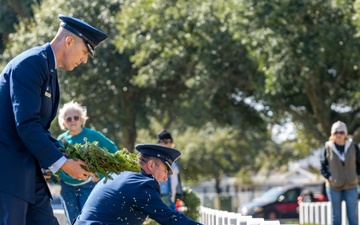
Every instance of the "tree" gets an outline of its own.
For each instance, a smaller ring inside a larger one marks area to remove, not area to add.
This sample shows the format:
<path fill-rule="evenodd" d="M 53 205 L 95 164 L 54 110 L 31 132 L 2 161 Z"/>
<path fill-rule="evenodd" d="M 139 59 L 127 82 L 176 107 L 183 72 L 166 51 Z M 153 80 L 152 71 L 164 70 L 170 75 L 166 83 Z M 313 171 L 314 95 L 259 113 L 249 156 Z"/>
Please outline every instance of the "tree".
<path fill-rule="evenodd" d="M 316 45 L 306 32 L 311 26 L 291 18 L 288 23 L 283 21 L 289 13 L 294 17 L 305 8 L 310 12 L 312 8 L 295 2 L 252 2 L 236 0 L 228 1 L 215 0 L 195 1 L 139 0 L 132 1 L 100 0 L 89 2 L 44 0 L 39 7 L 34 8 L 36 17 L 20 21 L 16 34 L 10 36 L 9 46 L 1 57 L 2 63 L 6 62 L 23 50 L 49 41 L 54 36 L 59 23 L 57 12 L 83 19 L 108 33 L 110 37 L 95 50 L 95 58 L 71 72 L 58 71 L 61 88 L 61 104 L 74 99 L 86 106 L 90 118 L 87 125 L 101 131 L 118 144 L 132 150 L 138 138 L 138 131 L 150 130 L 153 119 L 165 128 L 172 128 L 188 137 L 188 142 L 178 146 L 185 150 L 184 170 L 197 172 L 189 178 L 194 180 L 210 175 L 220 182 L 223 174 L 232 175 L 245 168 L 256 171 L 267 158 L 283 163 L 286 159 L 302 155 L 292 150 L 292 142 L 284 147 L 270 141 L 271 123 L 288 115 L 307 131 L 313 130 L 320 113 L 327 114 L 313 108 L 313 103 L 306 94 L 318 90 L 325 99 L 332 96 L 321 87 L 301 92 L 312 85 L 312 78 L 303 65 L 320 73 L 322 67 L 305 58 L 312 56 L 310 50 L 300 48 L 305 55 L 298 57 L 296 41 L 301 40 L 309 46 Z M 345 20 L 332 19 L 345 28 L 328 27 L 318 34 L 329 42 L 326 46 L 330 48 L 332 39 L 325 37 L 325 33 L 333 28 L 356 45 L 356 39 L 350 39 L 352 29 Z M 356 84 L 345 83 L 339 90 L 349 96 L 354 92 Z M 333 62 L 325 53 L 317 58 L 323 64 Z M 202 156 L 210 156 L 201 160 L 187 151 L 197 152 Z M 51 130 L 54 135 L 61 133 L 54 123 Z M 343 64 L 336 61 L 336 70 L 347 61 L 343 60 Z M 214 169 L 204 170 L 209 164 L 214 165 Z M 279 29 L 277 18 L 285 25 Z M 349 93 L 345 91 L 346 84 L 351 86 Z M 355 75 L 348 72 L 347 81 Z M 307 115 L 313 124 L 304 121 Z M 348 62 L 356 62 L 349 55 Z"/>
<path fill-rule="evenodd" d="M 147 1 L 139 0 L 124 3 L 121 13 L 118 18 L 120 34 L 117 38 L 116 46 L 122 51 L 130 49 L 135 53 L 130 58 L 139 73 L 133 78 L 136 83 L 152 90 L 151 96 L 160 96 L 160 99 L 156 97 L 149 98 L 155 109 L 154 115 L 160 120 L 167 116 L 167 121 L 173 121 L 177 118 L 182 118 L 181 122 L 193 126 L 201 126 L 209 121 L 244 126 L 257 126 L 264 130 L 264 122 L 258 111 L 254 109 L 253 105 L 246 103 L 246 99 L 253 97 L 256 89 L 261 88 L 263 80 L 261 74 L 257 72 L 256 62 L 248 56 L 246 47 L 233 38 L 233 34 L 228 22 L 230 15 L 229 11 L 231 6 L 223 4 L 222 1 L 185 1 L 181 2 L 157 1 Z"/>
<path fill-rule="evenodd" d="M 19 18 L 31 18 L 33 15 L 32 7 L 34 4 L 38 4 L 42 1 L 40 0 L 35 0 L 37 1 L 31 0 L 21 1 L 17 0 L 9 1 L 4 0 L 0 0 L 0 6 L 1 4 L 0 13 L 0 53 L 2 53 L 5 48 L 5 44 L 7 43 L 9 34 L 14 32 L 15 31 L 14 26 L 19 22 Z"/>
<path fill-rule="evenodd" d="M 176 145 L 181 150 L 182 155 L 179 161 L 181 168 L 182 177 L 189 182 L 196 182 L 213 178 L 215 179 L 215 187 L 218 193 L 222 192 L 220 185 L 221 181 L 224 176 L 235 176 L 240 170 L 257 171 L 262 167 L 266 158 L 269 159 L 269 155 L 271 144 L 267 143 L 270 138 L 265 139 L 263 135 L 261 135 L 254 130 L 242 130 L 229 126 L 219 126 L 209 123 L 199 129 L 195 128 L 189 128 L 178 137 L 175 131 Z M 272 169 L 274 165 L 268 165 Z"/>
<path fill-rule="evenodd" d="M 121 5 L 119 1 L 107 0 L 100 0 L 91 2 L 67 1 L 57 1 L 49 0 L 43 2 L 36 10 L 36 17 L 30 20 L 22 20 L 16 35 L 11 35 L 11 44 L 3 56 L 3 61 L 6 62 L 23 50 L 34 46 L 39 45 L 51 40 L 55 33 L 60 21 L 57 18 L 58 12 L 71 16 L 80 18 L 106 32 L 110 38 L 100 45 L 96 50 L 94 59 L 89 58 L 87 65 L 83 65 L 70 72 L 59 70 L 58 72 L 61 91 L 61 104 L 71 100 L 76 100 L 88 108 L 88 112 L 89 120 L 87 125 L 97 129 L 104 133 L 117 144 L 127 148 L 132 152 L 135 143 L 137 126 L 146 126 L 147 122 L 145 98 L 146 89 L 142 88 L 141 91 L 131 80 L 132 76 L 137 72 L 132 67 L 127 55 L 132 53 L 120 54 L 112 44 L 113 39 L 119 33 L 115 26 L 115 16 L 120 10 Z M 60 132 L 55 123 L 52 127 L 52 133 L 59 134 Z M 39 27 L 43 29 L 36 29 Z"/>
<path fill-rule="evenodd" d="M 270 138 L 262 112 L 257 107 L 258 96 L 256 91 L 264 86 L 262 73 L 257 71 L 257 63 L 249 56 L 246 46 L 234 38 L 234 29 L 230 26 L 232 5 L 219 1 L 139 1 L 124 2 L 121 13 L 118 18 L 120 34 L 117 39 L 116 46 L 122 51 L 131 49 L 134 53 L 130 59 L 138 70 L 138 74 L 133 78 L 138 85 L 152 89 L 149 98 L 154 107 L 154 116 L 168 128 L 171 127 L 181 131 L 184 135 L 189 132 L 187 145 L 177 144 L 183 151 L 192 151 L 191 157 L 184 156 L 185 179 L 197 180 L 201 178 L 215 177 L 218 191 L 220 182 L 223 175 L 234 175 L 239 168 L 254 165 L 255 159 L 247 156 L 257 155 L 259 149 L 267 149 L 263 146 Z M 239 154 L 239 147 L 245 141 L 247 154 Z M 231 129 L 234 133 L 225 138 L 223 130 Z M 234 138 L 232 145 L 226 142 L 226 138 Z M 210 129 L 208 123 L 214 130 L 211 135 L 207 135 Z M 263 151 L 263 154 L 274 154 L 269 151 Z M 211 169 L 203 165 L 214 165 Z M 162 96 L 161 100 L 152 96 Z M 236 155 L 247 155 L 243 158 Z"/>
<path fill-rule="evenodd" d="M 359 53 L 360 43 L 357 35 L 358 29 L 353 23 L 353 18 L 358 15 L 353 6 L 353 1 L 344 0 L 334 1 L 300 1 L 291 0 L 287 1 L 238 1 L 239 5 L 236 15 L 240 15 L 233 22 L 234 26 L 238 26 L 237 32 L 245 32 L 240 29 L 246 25 L 247 29 L 245 33 L 249 34 L 247 39 L 241 39 L 249 48 L 254 56 L 259 60 L 260 70 L 264 71 L 266 79 L 265 83 L 264 102 L 271 107 L 274 117 L 277 121 L 287 115 L 294 121 L 303 137 L 308 139 L 307 144 L 317 147 L 327 139 L 330 132 L 331 124 L 338 120 L 342 120 L 348 125 L 349 133 L 354 135 L 354 141 L 360 141 L 360 130 L 359 121 L 353 118 L 359 117 L 358 91 L 360 86 L 358 81 L 359 73 Z"/>

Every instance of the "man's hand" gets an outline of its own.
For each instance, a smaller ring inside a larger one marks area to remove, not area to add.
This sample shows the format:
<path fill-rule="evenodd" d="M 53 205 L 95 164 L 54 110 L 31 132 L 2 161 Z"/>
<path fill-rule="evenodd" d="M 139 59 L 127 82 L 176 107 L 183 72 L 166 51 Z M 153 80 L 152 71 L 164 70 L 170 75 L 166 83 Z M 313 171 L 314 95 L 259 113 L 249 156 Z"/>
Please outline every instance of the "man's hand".
<path fill-rule="evenodd" d="M 100 177 L 98 176 L 93 176 L 92 179 L 93 182 L 98 182 L 100 179 Z"/>
<path fill-rule="evenodd" d="M 89 176 L 94 176 L 92 177 L 96 176 L 92 173 L 83 169 L 81 165 L 87 165 L 81 160 L 66 159 L 68 160 L 65 162 L 61 168 L 62 170 L 70 176 L 76 179 L 81 180 L 87 180 Z"/>

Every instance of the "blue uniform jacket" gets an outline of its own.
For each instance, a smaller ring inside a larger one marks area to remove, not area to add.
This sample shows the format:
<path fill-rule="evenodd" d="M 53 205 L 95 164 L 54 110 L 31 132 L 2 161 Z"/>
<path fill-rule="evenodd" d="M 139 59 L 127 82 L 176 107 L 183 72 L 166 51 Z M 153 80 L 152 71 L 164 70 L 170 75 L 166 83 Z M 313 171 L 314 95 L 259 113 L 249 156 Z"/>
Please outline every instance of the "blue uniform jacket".
<path fill-rule="evenodd" d="M 148 216 L 156 221 L 160 224 L 173 225 L 190 225 L 199 223 L 192 220 L 175 210 L 173 210 L 163 203 L 160 197 L 160 191 L 159 184 L 152 176 L 147 174 L 143 171 L 139 173 L 125 171 L 117 175 L 112 175 L 113 180 L 109 180 L 104 184 L 102 179 L 94 188 L 84 206 L 82 212 L 76 220 L 75 225 L 98 225 L 102 224 L 113 225 L 138 225 L 142 224 Z"/>
<path fill-rule="evenodd" d="M 48 130 L 52 121 L 55 117 L 57 112 L 59 101 L 59 88 L 55 66 L 55 61 L 54 54 L 49 43 L 30 49 L 22 53 L 10 61 L 6 66 L 0 75 L 0 166 L 1 170 L 0 177 L 0 191 L 8 193 L 23 199 L 31 203 L 35 202 L 35 176 L 41 176 L 40 167 L 47 168 L 62 157 L 62 153 L 58 150 L 59 143 L 56 139 L 52 138 Z"/>

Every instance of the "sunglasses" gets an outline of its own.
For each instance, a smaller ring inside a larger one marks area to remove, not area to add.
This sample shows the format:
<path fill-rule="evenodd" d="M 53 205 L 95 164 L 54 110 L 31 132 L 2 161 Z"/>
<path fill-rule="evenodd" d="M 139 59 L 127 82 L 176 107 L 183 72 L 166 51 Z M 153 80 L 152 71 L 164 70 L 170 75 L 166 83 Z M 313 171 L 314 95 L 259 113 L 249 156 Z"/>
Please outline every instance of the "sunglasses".
<path fill-rule="evenodd" d="M 67 122 L 71 122 L 72 120 L 75 121 L 79 121 L 80 117 L 79 116 L 76 116 L 72 117 L 67 117 L 66 120 Z"/>
<path fill-rule="evenodd" d="M 344 135 L 346 133 L 343 131 L 339 131 L 341 132 L 336 131 L 334 134 L 334 135 L 341 134 L 339 135 Z"/>

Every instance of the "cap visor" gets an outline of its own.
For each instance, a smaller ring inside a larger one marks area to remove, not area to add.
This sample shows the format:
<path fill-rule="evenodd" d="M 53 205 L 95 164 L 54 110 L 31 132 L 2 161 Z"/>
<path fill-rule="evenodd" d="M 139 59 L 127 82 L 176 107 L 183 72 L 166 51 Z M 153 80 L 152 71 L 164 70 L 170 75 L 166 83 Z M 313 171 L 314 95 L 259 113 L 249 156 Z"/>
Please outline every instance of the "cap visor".
<path fill-rule="evenodd" d="M 173 172 L 170 164 L 166 161 L 163 162 L 167 165 L 169 173 L 168 171 L 168 173 L 171 175 L 173 174 Z"/>

